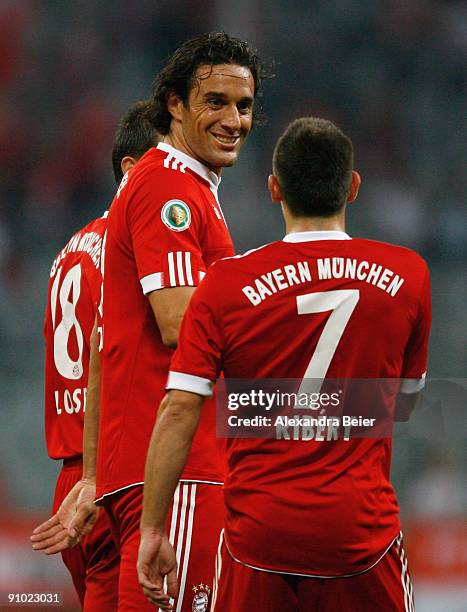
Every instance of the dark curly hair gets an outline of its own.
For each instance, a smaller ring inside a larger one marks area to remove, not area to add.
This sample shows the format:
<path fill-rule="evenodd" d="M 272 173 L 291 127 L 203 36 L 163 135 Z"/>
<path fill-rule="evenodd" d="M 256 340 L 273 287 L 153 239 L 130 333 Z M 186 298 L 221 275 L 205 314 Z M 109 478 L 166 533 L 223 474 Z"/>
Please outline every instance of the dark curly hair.
<path fill-rule="evenodd" d="M 143 100 L 135 103 L 131 106 L 120 122 L 114 138 L 114 142 L 112 152 L 112 162 L 114 175 L 117 185 L 121 182 L 123 175 L 121 167 L 121 161 L 126 156 L 131 156 L 139 159 L 147 150 L 158 143 L 160 136 L 154 126 L 150 116 L 153 105 L 153 100 Z"/>
<path fill-rule="evenodd" d="M 193 38 L 182 44 L 169 58 L 165 66 L 156 77 L 153 84 L 153 94 L 154 106 L 151 115 L 155 127 L 161 135 L 169 134 L 172 117 L 167 108 L 167 100 L 169 95 L 174 93 L 186 104 L 192 87 L 197 69 L 201 65 L 233 64 L 248 68 L 251 72 L 254 80 L 255 92 L 254 122 L 259 123 L 264 119 L 260 106 L 257 101 L 261 94 L 261 83 L 264 78 L 271 76 L 268 69 L 263 66 L 255 51 L 250 48 L 247 42 L 230 36 L 224 32 L 214 32 Z"/>
<path fill-rule="evenodd" d="M 287 128 L 276 144 L 273 156 L 273 170 L 278 180 L 285 200 L 293 216 L 306 216 L 328 217 L 333 215 L 346 203 L 351 181 L 353 166 L 353 148 L 351 140 L 331 121 L 312 117 L 296 119 Z"/>

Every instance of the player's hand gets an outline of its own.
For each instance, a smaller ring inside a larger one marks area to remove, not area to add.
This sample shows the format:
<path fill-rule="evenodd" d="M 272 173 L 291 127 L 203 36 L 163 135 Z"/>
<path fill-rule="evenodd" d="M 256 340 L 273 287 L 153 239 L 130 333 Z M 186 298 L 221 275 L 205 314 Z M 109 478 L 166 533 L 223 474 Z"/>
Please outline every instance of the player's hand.
<path fill-rule="evenodd" d="M 143 589 L 144 595 L 154 604 L 163 610 L 173 610 L 173 606 L 170 602 L 170 598 L 176 598 L 178 594 L 177 567 L 175 552 L 166 535 L 162 535 L 151 532 L 142 532 L 137 564 L 138 580 Z M 167 591 L 164 593 L 164 579 L 167 578 Z"/>
<path fill-rule="evenodd" d="M 67 529 L 61 524 L 57 513 L 49 519 L 34 529 L 33 533 L 30 538 L 33 549 L 43 552 L 47 555 L 55 554 L 69 548 L 73 547 L 78 543 L 78 539 L 71 537 Z"/>
<path fill-rule="evenodd" d="M 34 529 L 31 539 L 34 550 L 39 550 L 48 555 L 57 553 L 74 546 L 79 542 L 80 538 L 90 532 L 97 518 L 98 509 L 94 503 L 95 493 L 95 484 L 91 481 L 84 479 L 77 482 L 64 499 L 57 513 L 52 517 Z"/>
<path fill-rule="evenodd" d="M 68 529 L 69 537 L 81 539 L 85 535 L 89 534 L 97 520 L 98 516 L 99 508 L 94 502 L 96 490 L 95 482 L 85 479 L 78 481 L 62 503 L 58 512 L 61 524 Z"/>

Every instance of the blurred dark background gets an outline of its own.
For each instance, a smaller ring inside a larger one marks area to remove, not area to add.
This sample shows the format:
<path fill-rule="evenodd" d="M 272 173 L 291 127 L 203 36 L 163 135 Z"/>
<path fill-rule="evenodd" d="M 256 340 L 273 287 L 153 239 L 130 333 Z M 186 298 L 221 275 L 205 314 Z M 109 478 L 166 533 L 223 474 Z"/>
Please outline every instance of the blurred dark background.
<path fill-rule="evenodd" d="M 456 0 L 330 0 L 314 3 L 297 0 L 193 0 L 189 1 L 57 0 L 2 0 L 0 7 L 0 379 L 0 526 L 0 591 L 13 579 L 50 585 L 53 578 L 63 591 L 68 581 L 58 562 L 33 555 L 24 539 L 29 523 L 48 515 L 57 467 L 47 458 L 43 438 L 42 409 L 43 357 L 42 324 L 48 274 L 52 259 L 74 231 L 105 210 L 115 193 L 110 155 L 116 122 L 134 100 L 149 97 L 152 80 L 168 54 L 187 37 L 217 29 L 248 39 L 266 61 L 275 60 L 276 79 L 265 84 L 264 105 L 269 124 L 253 131 L 236 166 L 224 172 L 220 196 L 238 251 L 282 237 L 283 227 L 279 210 L 270 204 L 266 186 L 274 143 L 288 122 L 300 115 L 318 115 L 335 121 L 354 141 L 356 167 L 362 175 L 362 189 L 357 203 L 349 208 L 348 229 L 351 234 L 402 244 L 418 250 L 428 261 L 432 274 L 434 315 L 429 376 L 467 379 L 466 318 L 467 210 L 465 206 L 465 139 L 467 20 L 466 4 Z M 448 437 L 435 440 L 395 440 L 393 475 L 407 527 L 407 540 L 413 551 L 416 592 L 420 611 L 461 610 L 466 593 L 458 584 L 467 574 L 466 544 L 465 441 Z M 11 555 L 26 569 L 21 575 L 9 572 Z"/>

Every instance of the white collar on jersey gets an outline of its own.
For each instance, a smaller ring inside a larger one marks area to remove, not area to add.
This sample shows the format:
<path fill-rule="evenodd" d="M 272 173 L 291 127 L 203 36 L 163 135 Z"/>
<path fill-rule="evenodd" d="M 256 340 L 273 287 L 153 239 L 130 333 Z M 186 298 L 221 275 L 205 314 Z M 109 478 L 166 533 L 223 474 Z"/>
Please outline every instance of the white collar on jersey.
<path fill-rule="evenodd" d="M 346 233 L 341 231 L 333 230 L 328 231 L 308 231 L 296 232 L 288 234 L 283 238 L 283 242 L 297 243 L 301 242 L 325 240 L 351 240 L 351 237 Z"/>
<path fill-rule="evenodd" d="M 209 182 L 211 188 L 217 191 L 219 185 L 222 179 L 219 176 L 204 165 L 190 156 L 182 152 L 165 142 L 158 142 L 157 148 L 170 154 L 171 155 L 204 179 Z"/>

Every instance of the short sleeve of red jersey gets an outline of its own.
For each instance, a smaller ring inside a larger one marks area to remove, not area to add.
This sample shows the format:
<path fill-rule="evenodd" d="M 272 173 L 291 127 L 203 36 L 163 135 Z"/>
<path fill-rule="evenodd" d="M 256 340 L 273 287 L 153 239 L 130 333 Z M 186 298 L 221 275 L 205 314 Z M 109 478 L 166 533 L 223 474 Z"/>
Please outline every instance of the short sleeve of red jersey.
<path fill-rule="evenodd" d="M 194 294 L 186 311 L 180 332 L 178 347 L 172 358 L 167 384 L 165 388 L 187 391 L 205 396 L 211 396 L 214 384 L 220 372 L 223 338 L 219 323 L 219 317 L 216 311 L 216 294 L 212 271 L 210 271 Z"/>
<path fill-rule="evenodd" d="M 203 277 L 206 270 L 202 257 L 201 238 L 205 226 L 199 189 L 190 176 L 180 172 L 165 172 L 163 168 L 155 172 L 147 172 L 136 177 L 128 210 L 128 222 L 135 255 L 138 274 L 144 294 L 167 287 L 196 286 Z"/>
<path fill-rule="evenodd" d="M 402 383 L 399 391 L 405 393 L 414 393 L 419 391 L 424 387 L 427 365 L 428 346 L 431 323 L 431 297 L 429 271 L 425 264 L 425 276 L 423 281 L 418 310 L 418 315 L 414 323 L 413 329 L 404 353 L 404 359 L 402 371 Z"/>

